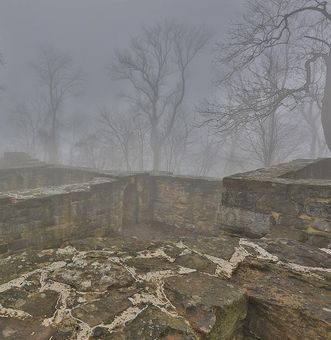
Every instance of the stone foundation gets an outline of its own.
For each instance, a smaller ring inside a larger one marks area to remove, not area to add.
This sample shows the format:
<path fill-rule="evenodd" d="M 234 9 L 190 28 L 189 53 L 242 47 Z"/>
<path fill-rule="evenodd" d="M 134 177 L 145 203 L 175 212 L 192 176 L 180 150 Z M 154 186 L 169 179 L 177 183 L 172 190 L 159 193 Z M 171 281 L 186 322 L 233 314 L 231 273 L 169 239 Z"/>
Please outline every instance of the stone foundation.
<path fill-rule="evenodd" d="M 19 249 L 29 246 L 35 246 L 46 247 L 60 241 L 81 237 L 104 234 L 108 232 L 121 230 L 124 226 L 156 222 L 198 232 L 208 233 L 217 232 L 222 190 L 221 180 L 186 177 L 176 177 L 169 174 L 158 174 L 154 175 L 149 173 L 122 174 L 85 169 L 44 165 L 34 167 L 6 169 L 0 169 L 0 242 L 2 251 Z"/>
<path fill-rule="evenodd" d="M 46 246 L 51 242 L 121 230 L 124 226 L 142 223 L 158 223 L 187 229 L 197 233 L 216 234 L 223 230 L 255 237 L 265 236 L 293 238 L 302 241 L 307 241 L 325 246 L 329 243 L 331 228 L 331 179 L 327 179 L 331 171 L 331 161 L 326 159 L 317 161 L 296 161 L 270 168 L 226 177 L 223 181 L 214 179 L 174 176 L 168 173 L 154 174 L 150 173 L 122 174 L 85 169 L 53 166 L 41 164 L 37 166 L 24 168 L 0 169 L 0 235 L 1 249 L 17 249 L 32 245 Z"/>
<path fill-rule="evenodd" d="M 66 240 L 80 238 L 105 235 L 112 231 L 119 231 L 125 223 L 143 223 L 151 221 L 149 193 L 149 182 L 144 174 L 133 176 L 129 175 L 121 176 L 104 173 L 98 173 L 87 170 L 45 166 L 32 168 L 0 170 L 1 187 L 17 189 L 0 193 L 0 252 L 20 249 L 32 246 L 43 247 L 53 246 Z M 134 187 L 136 197 L 127 202 L 125 195 L 129 187 Z M 16 182 L 17 177 L 22 180 Z M 134 216 L 131 211 L 135 211 Z"/>
<path fill-rule="evenodd" d="M 221 223 L 226 229 L 258 236 L 263 236 L 267 234 L 290 237 L 291 235 L 297 239 L 325 244 L 329 244 L 331 228 L 331 159 L 313 161 L 300 160 L 266 169 L 230 176 L 223 179 L 224 189 L 222 200 L 222 210 Z"/>

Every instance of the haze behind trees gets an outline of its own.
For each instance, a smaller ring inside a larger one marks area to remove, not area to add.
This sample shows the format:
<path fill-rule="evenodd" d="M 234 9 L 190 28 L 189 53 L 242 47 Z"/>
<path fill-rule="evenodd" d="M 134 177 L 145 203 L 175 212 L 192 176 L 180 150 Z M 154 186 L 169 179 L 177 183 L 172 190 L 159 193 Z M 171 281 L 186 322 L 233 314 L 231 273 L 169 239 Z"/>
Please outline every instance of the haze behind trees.
<path fill-rule="evenodd" d="M 165 17 L 131 32 L 131 40 L 114 47 L 109 61 L 102 66 L 115 104 L 97 97 L 87 113 L 83 107 L 90 94 L 86 92 L 88 77 L 86 71 L 65 51 L 48 44 L 38 45 L 33 60 L 27 61 L 34 79 L 28 96 L 15 96 L 10 105 L 10 114 L 6 123 L 14 133 L 2 149 L 26 151 L 33 156 L 49 162 L 125 171 L 162 170 L 202 176 L 219 176 L 263 166 L 268 166 L 295 158 L 315 158 L 327 155 L 331 131 L 331 112 L 328 94 L 331 88 L 329 76 L 330 43 L 328 39 L 331 22 L 329 6 L 326 2 L 299 0 L 294 3 L 287 0 L 247 1 L 243 17 L 234 17 L 227 36 L 202 22 L 188 23 L 177 18 Z M 204 76 L 211 85 L 198 92 Z M 1 46 L 2 62 L 6 60 L 6 51 Z M 206 77 L 201 71 L 209 68 L 213 71 Z M 1 72 L 11 65 L 1 62 Z M 7 96 L 5 90 L 0 97 Z"/>

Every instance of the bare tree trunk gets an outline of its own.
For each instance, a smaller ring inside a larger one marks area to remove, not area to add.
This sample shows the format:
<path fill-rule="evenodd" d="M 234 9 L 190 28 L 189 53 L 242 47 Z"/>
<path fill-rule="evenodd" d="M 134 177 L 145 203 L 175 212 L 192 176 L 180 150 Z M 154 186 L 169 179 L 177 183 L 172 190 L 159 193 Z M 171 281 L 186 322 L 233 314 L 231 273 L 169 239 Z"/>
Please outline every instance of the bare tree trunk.
<path fill-rule="evenodd" d="M 324 97 L 322 103 L 321 117 L 322 125 L 326 143 L 330 151 L 331 149 L 331 54 L 329 54 L 329 55 L 326 59 L 326 76 L 324 92 Z"/>
<path fill-rule="evenodd" d="M 310 153 L 310 158 L 314 159 L 316 156 L 317 137 L 318 132 L 314 123 L 313 114 L 313 110 L 314 102 L 312 98 L 309 103 L 308 110 L 308 116 L 311 121 L 311 126 L 310 130 L 311 134 Z"/>
<path fill-rule="evenodd" d="M 142 171 L 144 170 L 144 146 L 143 141 L 139 141 L 139 152 L 140 150 L 139 155 L 139 170 Z"/>
<path fill-rule="evenodd" d="M 124 159 L 125 157 L 126 171 L 131 171 L 130 163 L 129 158 L 130 158 L 129 156 L 129 152 L 127 148 L 126 147 L 124 154 L 125 152 Z"/>
<path fill-rule="evenodd" d="M 53 164 L 57 163 L 58 159 L 57 145 L 56 126 L 56 117 L 54 113 L 52 116 L 52 119 L 51 133 L 50 148 L 50 156 L 49 154 L 50 159 L 50 163 L 54 163 Z"/>
<path fill-rule="evenodd" d="M 160 156 L 161 148 L 160 137 L 158 136 L 158 132 L 157 125 L 152 122 L 151 133 L 151 145 L 153 161 L 153 171 L 159 171 L 160 169 Z"/>
<path fill-rule="evenodd" d="M 161 147 L 160 142 L 156 137 L 156 140 L 154 140 L 152 145 L 153 161 L 153 171 L 159 171 L 160 169 L 160 157 Z"/>

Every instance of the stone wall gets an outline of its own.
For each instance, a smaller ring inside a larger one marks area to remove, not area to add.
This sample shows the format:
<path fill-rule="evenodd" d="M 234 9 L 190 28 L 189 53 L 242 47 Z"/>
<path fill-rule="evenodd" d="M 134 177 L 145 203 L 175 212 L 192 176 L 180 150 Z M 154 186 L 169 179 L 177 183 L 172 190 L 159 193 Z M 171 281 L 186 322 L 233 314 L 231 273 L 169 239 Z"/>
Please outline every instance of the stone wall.
<path fill-rule="evenodd" d="M 73 168 L 59 167 L 53 167 L 47 165 L 43 166 L 22 168 L 0 169 L 0 192 L 14 191 L 21 190 L 31 189 L 39 187 L 44 187 L 57 186 L 65 184 L 70 184 L 89 181 L 98 174 L 96 172 Z"/>
<path fill-rule="evenodd" d="M 219 224 L 219 218 L 222 190 L 222 180 L 204 178 L 166 175 L 152 176 L 152 190 L 153 196 L 152 200 L 153 208 L 153 220 L 159 222 L 180 227 L 184 227 L 201 232 L 212 232 L 216 230 Z"/>
<path fill-rule="evenodd" d="M 318 159 L 320 160 L 306 161 L 299 161 L 295 162 L 304 165 L 298 169 L 294 169 L 282 176 L 282 177 L 286 178 L 299 179 L 331 179 L 331 159 Z"/>
<path fill-rule="evenodd" d="M 179 176 L 174 176 L 168 173 L 150 174 L 151 173 L 119 174 L 84 169 L 49 166 L 45 165 L 31 168 L 0 169 L 0 243 L 3 249 L 16 249 L 33 245 L 45 246 L 67 239 L 118 231 L 131 225 L 154 224 L 170 225 L 201 233 L 217 233 L 222 229 L 257 237 L 266 235 L 278 237 L 284 235 L 288 238 L 292 237 L 301 241 L 328 242 L 331 231 L 331 180 L 326 179 L 328 172 L 324 167 L 331 163 L 325 160 L 316 162 L 310 161 L 298 161 L 274 167 L 228 177 L 223 180 L 202 178 Z M 314 179 L 301 178 L 310 175 L 314 177 L 323 176 L 323 179 Z"/>
<path fill-rule="evenodd" d="M 285 233 L 288 237 L 292 236 L 297 239 L 328 243 L 331 234 L 331 180 L 325 179 L 330 173 L 329 160 L 321 161 L 309 161 L 300 160 L 270 168 L 242 174 L 234 175 L 223 179 L 224 189 L 222 200 L 222 206 L 221 222 L 224 228 L 257 236 L 262 236 L 267 234 L 279 236 Z M 316 179 L 320 175 L 322 179 Z M 314 178 L 308 179 L 309 175 Z"/>
<path fill-rule="evenodd" d="M 29 246 L 46 246 L 63 240 L 101 234 L 111 231 L 119 231 L 124 226 L 155 223 L 170 225 L 206 233 L 215 232 L 219 223 L 219 218 L 222 188 L 221 180 L 186 177 L 176 177 L 169 174 L 152 175 L 148 173 L 128 174 L 118 174 L 103 172 L 97 172 L 85 169 L 48 166 L 47 165 L 30 168 L 0 169 L 0 176 L 0 239 L 3 249 L 17 249 Z"/>
<path fill-rule="evenodd" d="M 23 152 L 4 152 L 3 156 L 1 157 L 0 158 L 0 169 L 9 168 L 19 168 L 36 167 L 46 164 L 36 159 L 31 158 L 28 154 L 27 154 Z"/>
<path fill-rule="evenodd" d="M 113 231 L 119 231 L 122 227 L 123 221 L 130 212 L 123 208 L 123 198 L 126 188 L 130 185 L 137 187 L 137 207 L 132 207 L 137 213 L 135 223 L 142 223 L 150 219 L 148 198 L 149 189 L 145 184 L 145 175 L 139 176 L 129 176 L 113 178 L 108 177 L 96 178 L 84 183 L 68 184 L 55 187 L 41 187 L 23 191 L 9 192 L 0 196 L 0 251 L 14 250 L 32 246 L 48 247 L 70 239 L 91 236 L 103 235 Z"/>

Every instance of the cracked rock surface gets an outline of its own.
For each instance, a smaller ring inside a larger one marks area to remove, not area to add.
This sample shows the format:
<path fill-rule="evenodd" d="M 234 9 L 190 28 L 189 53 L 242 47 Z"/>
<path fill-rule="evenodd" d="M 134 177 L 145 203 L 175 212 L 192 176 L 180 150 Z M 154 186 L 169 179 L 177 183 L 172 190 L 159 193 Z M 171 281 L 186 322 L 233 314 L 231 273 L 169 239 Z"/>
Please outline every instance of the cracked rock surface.
<path fill-rule="evenodd" d="M 294 241 L 261 239 L 252 240 L 224 234 L 210 237 L 200 235 L 162 236 L 147 240 L 131 235 L 115 235 L 103 238 L 91 238 L 69 242 L 56 249 L 28 250 L 0 256 L 0 339 L 164 339 L 168 340 L 199 339 L 241 340 L 248 339 L 329 339 L 331 332 L 330 249 L 318 249 Z"/>

